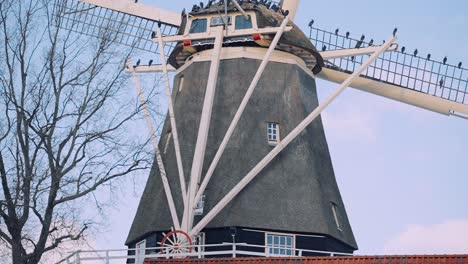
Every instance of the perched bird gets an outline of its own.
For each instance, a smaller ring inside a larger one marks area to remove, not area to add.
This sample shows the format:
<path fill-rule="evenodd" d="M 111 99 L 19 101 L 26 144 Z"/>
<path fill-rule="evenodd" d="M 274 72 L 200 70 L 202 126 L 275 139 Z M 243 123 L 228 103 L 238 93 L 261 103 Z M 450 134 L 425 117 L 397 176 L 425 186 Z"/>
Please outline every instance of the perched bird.
<path fill-rule="evenodd" d="M 153 62 L 152 58 L 151 61 L 150 59 L 148 65 L 151 66 Z"/>
<path fill-rule="evenodd" d="M 271 7 L 272 10 L 276 12 L 278 11 L 278 8 L 276 4 L 273 4 Z"/>
<path fill-rule="evenodd" d="M 154 31 L 152 31 L 151 36 L 151 37 L 153 40 L 156 36 L 156 32 Z"/>
<path fill-rule="evenodd" d="M 444 80 L 442 77 L 439 83 L 440 87 L 442 88 L 444 84 Z"/>
<path fill-rule="evenodd" d="M 314 23 L 314 20 L 311 20 L 308 25 L 310 27 L 312 27 Z"/>
<path fill-rule="evenodd" d="M 365 38 L 364 34 L 363 36 L 362 34 L 361 38 L 356 44 L 355 48 L 360 48 L 362 45 Z"/>
<path fill-rule="evenodd" d="M 462 66 L 462 62 L 459 62 L 458 67 L 460 70 Z"/>
<path fill-rule="evenodd" d="M 405 53 L 406 49 L 406 48 L 404 45 L 401 49 L 401 52 L 404 53 Z"/>
<path fill-rule="evenodd" d="M 350 35 L 350 34 L 349 30 L 347 33 L 346 31 L 346 38 L 348 39 Z"/>
<path fill-rule="evenodd" d="M 398 30 L 396 27 L 393 32 L 393 36 L 395 36 Z"/>
<path fill-rule="evenodd" d="M 336 29 L 335 31 L 335 35 L 338 35 L 339 31 L 339 29 Z"/>
<path fill-rule="evenodd" d="M 443 62 L 444 66 L 445 65 L 447 61 L 447 57 L 444 57 Z"/>
<path fill-rule="evenodd" d="M 417 56 L 418 52 L 418 49 L 416 49 L 413 54 L 415 55 L 413 56 Z"/>
<path fill-rule="evenodd" d="M 427 60 L 430 60 L 431 58 L 431 54 L 428 54 L 427 56 Z"/>
<path fill-rule="evenodd" d="M 328 46 L 324 45 L 323 44 L 322 51 L 326 51 L 327 47 Z"/>
<path fill-rule="evenodd" d="M 374 41 L 372 38 L 369 43 L 369 46 L 373 46 L 374 42 Z"/>

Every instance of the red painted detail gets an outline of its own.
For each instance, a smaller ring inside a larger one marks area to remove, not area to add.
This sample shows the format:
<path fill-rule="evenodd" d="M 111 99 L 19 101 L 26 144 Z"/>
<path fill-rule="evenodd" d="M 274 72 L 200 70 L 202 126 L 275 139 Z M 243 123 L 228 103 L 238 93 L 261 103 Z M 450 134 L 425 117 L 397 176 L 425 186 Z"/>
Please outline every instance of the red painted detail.
<path fill-rule="evenodd" d="M 254 41 L 258 41 L 262 39 L 262 38 L 261 34 L 257 33 L 253 34 L 252 36 L 254 40 Z"/>
<path fill-rule="evenodd" d="M 260 258 L 222 258 L 200 259 L 195 258 L 185 259 L 161 259 L 145 260 L 145 264 L 198 264 L 270 264 L 377 264 L 431 264 L 468 264 L 468 255 L 428 255 L 424 256 L 362 256 L 340 257 L 294 257 Z"/>
<path fill-rule="evenodd" d="M 183 43 L 184 47 L 188 47 L 192 45 L 191 40 L 184 40 Z"/>
<path fill-rule="evenodd" d="M 181 230 L 174 230 L 170 232 L 162 239 L 161 243 L 161 247 L 162 247 L 160 251 L 163 255 L 164 253 L 164 248 L 168 240 L 171 236 L 177 236 L 177 234 L 184 236 L 187 240 L 188 241 L 188 245 L 191 246 L 192 244 L 192 240 L 189 234 Z M 176 245 L 172 245 L 177 249 L 178 249 L 180 245 L 178 244 L 174 244 Z M 188 248 L 189 252 L 192 252 L 192 248 Z M 146 264 L 146 260 L 145 259 L 145 264 Z M 150 263 L 152 263 L 151 261 Z"/>

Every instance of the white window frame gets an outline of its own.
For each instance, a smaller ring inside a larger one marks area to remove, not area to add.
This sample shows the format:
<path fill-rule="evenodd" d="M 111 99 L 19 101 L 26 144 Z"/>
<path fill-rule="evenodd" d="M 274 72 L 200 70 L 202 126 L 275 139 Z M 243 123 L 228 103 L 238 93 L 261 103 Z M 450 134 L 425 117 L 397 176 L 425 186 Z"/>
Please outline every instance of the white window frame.
<path fill-rule="evenodd" d="M 199 16 L 195 17 L 191 17 L 188 19 L 184 34 L 185 35 L 189 35 L 190 30 L 192 25 L 192 21 L 196 19 L 207 18 L 208 20 L 206 33 L 210 33 L 212 28 L 211 23 L 211 18 L 214 17 L 220 17 L 220 15 L 218 14 L 211 14 L 213 15 Z M 247 29 L 250 30 L 258 30 L 258 27 L 256 13 L 252 11 L 245 12 L 249 15 L 252 21 L 252 29 Z M 241 31 L 242 33 L 242 30 L 236 30 L 235 27 L 235 23 L 233 23 L 233 19 L 231 17 L 231 22 L 228 26 L 229 33 L 230 32 Z M 242 13 L 238 12 L 231 12 L 227 15 L 233 17 L 237 15 L 243 15 Z"/>
<path fill-rule="evenodd" d="M 137 243 L 135 247 L 135 263 L 138 264 L 143 264 L 146 254 L 146 239 Z M 142 253 L 144 254 L 141 254 Z"/>
<path fill-rule="evenodd" d="M 269 232 L 265 232 L 265 254 L 268 256 L 295 256 L 296 254 L 296 235 L 292 234 L 281 233 Z M 268 238 L 269 236 L 273 236 L 273 240 L 272 244 L 274 245 L 274 236 L 281 237 L 291 237 L 292 241 L 291 246 L 291 248 L 288 248 L 286 244 L 285 247 L 278 246 L 280 247 L 270 247 L 268 243 Z M 279 249 L 280 253 L 278 254 L 277 254 L 270 252 L 270 249 Z M 281 248 L 285 250 L 285 254 L 281 254 Z M 289 249 L 291 252 L 291 254 L 286 254 Z"/>
<path fill-rule="evenodd" d="M 280 127 L 279 123 L 275 122 L 267 122 L 267 136 L 268 144 L 271 146 L 277 146 L 281 139 L 280 132 Z"/>
<path fill-rule="evenodd" d="M 333 215 L 335 222 L 336 225 L 338 230 L 342 231 L 342 227 L 340 221 L 338 211 L 338 205 L 336 203 L 332 202 L 331 201 L 331 206 Z"/>

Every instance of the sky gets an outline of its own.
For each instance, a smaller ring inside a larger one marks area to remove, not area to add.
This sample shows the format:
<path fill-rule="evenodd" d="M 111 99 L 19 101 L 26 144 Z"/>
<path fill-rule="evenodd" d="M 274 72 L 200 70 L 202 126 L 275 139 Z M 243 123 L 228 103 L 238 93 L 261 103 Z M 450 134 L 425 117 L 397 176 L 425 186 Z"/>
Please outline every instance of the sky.
<path fill-rule="evenodd" d="M 322 115 L 327 138 L 338 183 L 359 248 L 358 255 L 390 254 L 437 254 L 468 253 L 468 120 L 444 116 L 349 88 Z M 340 28 L 341 32 L 349 31 L 352 37 L 357 38 L 364 34 L 375 39 L 388 39 L 394 28 L 398 27 L 399 44 L 406 46 L 408 50 L 418 49 L 421 54 L 431 53 L 433 59 L 442 60 L 446 55 L 450 64 L 457 64 L 460 60 L 468 67 L 468 2 L 457 0 L 447 1 L 425 0 L 395 0 L 391 1 L 367 0 L 356 1 L 342 0 L 314 1 L 302 0 L 295 22 L 305 31 L 311 18 L 315 20 L 315 26 L 330 31 Z M 109 209 L 104 233 L 96 235 L 91 244 L 95 249 L 125 248 L 124 243 L 134 216 L 148 175 L 140 175 L 132 181 L 136 183 L 124 190 L 125 195 L 114 207 Z M 178 12 L 184 8 L 190 9 L 194 1 L 186 0 L 171 1 L 163 0 L 148 0 L 143 2 Z M 317 84 L 320 101 L 337 88 L 336 84 L 318 80 Z"/>

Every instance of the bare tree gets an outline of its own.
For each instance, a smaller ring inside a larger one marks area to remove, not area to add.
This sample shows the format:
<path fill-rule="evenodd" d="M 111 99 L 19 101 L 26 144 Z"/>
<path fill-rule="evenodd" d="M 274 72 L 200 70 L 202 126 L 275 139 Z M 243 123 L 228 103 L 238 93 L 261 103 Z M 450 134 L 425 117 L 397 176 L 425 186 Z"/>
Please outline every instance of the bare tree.
<path fill-rule="evenodd" d="M 113 36 L 104 32 L 102 37 L 94 41 L 61 29 L 62 18 L 54 15 L 52 2 L 43 0 L 0 0 L 0 157 L 0 245 L 10 251 L 13 263 L 39 263 L 44 254 L 55 249 L 65 242 L 82 239 L 92 222 L 85 219 L 76 211 L 82 199 L 102 187 L 119 178 L 149 168 L 150 156 L 146 150 L 146 142 L 128 136 L 127 131 L 131 129 L 141 109 L 134 99 L 127 95 L 126 87 L 127 77 L 122 71 L 127 55 L 114 46 Z"/>

